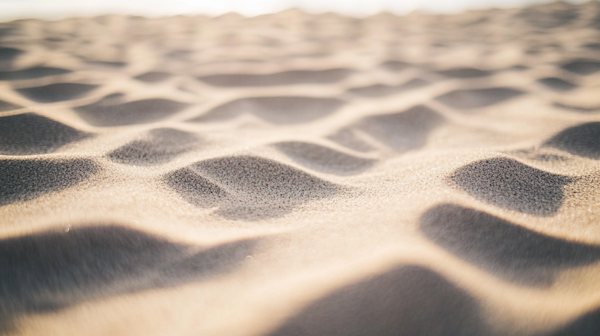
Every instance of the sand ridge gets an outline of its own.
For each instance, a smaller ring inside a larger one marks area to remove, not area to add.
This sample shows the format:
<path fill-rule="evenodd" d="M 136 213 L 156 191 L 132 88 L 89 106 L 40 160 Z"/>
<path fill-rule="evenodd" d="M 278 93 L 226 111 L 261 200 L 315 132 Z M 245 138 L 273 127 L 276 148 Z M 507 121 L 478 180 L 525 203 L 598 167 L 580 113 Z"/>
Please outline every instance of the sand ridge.
<path fill-rule="evenodd" d="M 0 24 L 0 267 L 0 333 L 20 335 L 165 335 L 595 335 L 600 334 L 600 208 L 600 116 L 600 3 L 573 5 L 559 2 L 522 9 L 482 10 L 453 15 L 412 14 L 400 17 L 385 13 L 359 19 L 332 14 L 310 14 L 295 10 L 249 18 L 230 13 L 219 17 L 185 16 L 150 19 L 116 15 L 55 21 L 23 20 Z"/>

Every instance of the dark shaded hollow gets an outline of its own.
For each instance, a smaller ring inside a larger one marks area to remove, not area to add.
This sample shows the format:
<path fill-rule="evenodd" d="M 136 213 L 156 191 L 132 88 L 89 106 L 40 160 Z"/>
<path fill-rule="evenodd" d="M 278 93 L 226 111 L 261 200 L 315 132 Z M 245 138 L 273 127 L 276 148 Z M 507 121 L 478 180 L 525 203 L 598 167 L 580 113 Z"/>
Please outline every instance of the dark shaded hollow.
<path fill-rule="evenodd" d="M 65 41 L 65 38 L 61 37 L 48 37 L 44 39 L 45 41 L 52 42 L 61 42 Z"/>
<path fill-rule="evenodd" d="M 230 190 L 234 190 L 237 194 L 249 196 L 258 199 L 262 202 L 278 204 L 283 200 L 287 202 L 298 203 L 333 196 L 341 190 L 339 186 L 324 180 L 300 170 L 276 161 L 254 156 L 232 156 L 212 159 L 202 161 L 192 166 L 193 170 L 220 185 L 226 186 Z"/>
<path fill-rule="evenodd" d="M 544 78 L 537 80 L 538 82 L 551 89 L 558 92 L 562 92 L 569 91 L 579 86 L 577 85 L 572 83 L 564 80 L 560 78 L 552 77 L 547 77 L 549 78 Z"/>
<path fill-rule="evenodd" d="M 44 194 L 60 191 L 76 185 L 82 182 L 94 174 L 98 173 L 101 169 L 91 160 L 87 159 L 35 160 L 7 159 L 0 161 L 0 200 L 0 206 L 6 205 L 15 202 L 32 200 Z"/>
<path fill-rule="evenodd" d="M 593 159 L 600 159 L 600 122 L 590 122 L 568 128 L 560 132 L 544 143 L 544 146 L 556 148 L 574 155 L 580 156 Z"/>
<path fill-rule="evenodd" d="M 600 105 L 599 105 L 595 107 L 586 107 L 567 104 L 560 103 L 555 101 L 552 105 L 555 107 L 570 111 L 583 113 L 587 113 L 600 111 Z"/>
<path fill-rule="evenodd" d="M 514 98 L 523 94 L 523 91 L 506 87 L 499 87 L 497 88 L 476 89 L 466 90 L 456 90 L 437 97 L 436 100 L 443 104 L 453 108 L 462 109 L 473 109 L 495 105 Z"/>
<path fill-rule="evenodd" d="M 565 70 L 580 75 L 590 75 L 599 71 L 600 71 L 600 62 L 593 60 L 586 60 L 583 59 L 579 60 L 575 60 L 562 65 L 561 67 Z"/>
<path fill-rule="evenodd" d="M 189 106 L 189 104 L 174 101 L 166 99 L 150 99 L 128 102 L 120 104 L 110 95 L 95 103 L 75 108 L 76 111 L 81 118 L 92 125 L 101 127 L 122 126 L 147 123 L 153 122 L 170 116 L 181 111 Z"/>
<path fill-rule="evenodd" d="M 372 159 L 368 159 L 341 152 L 330 148 L 315 144 L 305 142 L 293 141 L 281 142 L 272 145 L 278 150 L 297 163 L 311 169 L 327 173 L 331 173 L 339 175 L 348 175 L 357 174 L 370 168 L 376 161 Z"/>
<path fill-rule="evenodd" d="M 477 78 L 490 76 L 492 73 L 488 71 L 472 68 L 457 68 L 453 69 L 450 69 L 437 72 L 447 77 L 454 78 Z"/>
<path fill-rule="evenodd" d="M 310 304 L 273 331 L 267 335 L 272 336 L 401 336 L 426 335 L 431 336 L 454 335 L 486 335 L 485 328 L 481 318 L 479 304 L 462 289 L 457 287 L 439 274 L 421 266 L 410 265 L 399 267 L 338 289 Z"/>
<path fill-rule="evenodd" d="M 71 73 L 72 71 L 64 69 L 47 67 L 34 67 L 26 69 L 13 71 L 6 71 L 0 72 L 0 80 L 6 80 L 4 81 L 15 80 L 21 80 L 34 79 Z"/>
<path fill-rule="evenodd" d="M 417 78 L 409 81 L 403 84 L 394 86 L 388 85 L 379 84 L 363 87 L 357 87 L 349 89 L 348 92 L 352 93 L 352 94 L 364 97 L 379 97 L 391 95 L 426 86 L 430 84 L 429 82 L 422 79 Z"/>
<path fill-rule="evenodd" d="M 419 105 L 402 112 L 391 114 L 383 114 L 366 117 L 358 121 L 354 126 L 368 134 L 374 138 L 397 151 L 401 152 L 420 148 L 426 144 L 429 133 L 446 122 L 445 118 L 437 112 L 423 105 Z"/>
<path fill-rule="evenodd" d="M 3 65 L 3 63 L 8 63 L 12 61 L 18 56 L 23 53 L 25 53 L 23 51 L 18 49 L 7 47 L 0 47 L 0 65 Z"/>
<path fill-rule="evenodd" d="M 203 208 L 208 208 L 216 206 L 230 199 L 230 195 L 218 185 L 204 177 L 191 167 L 187 167 L 175 171 L 166 175 L 163 179 L 166 184 L 180 195 L 185 200 L 192 205 Z"/>
<path fill-rule="evenodd" d="M 109 159 L 115 162 L 132 165 L 144 166 L 160 164 L 170 161 L 177 156 L 186 152 L 194 148 L 200 143 L 200 139 L 191 133 L 169 128 L 160 128 L 149 131 L 144 139 L 135 140 L 111 152 L 107 155 Z"/>
<path fill-rule="evenodd" d="M 550 335 L 551 336 L 570 336 L 574 335 L 581 336 L 595 336 L 600 335 L 600 307 L 594 310 L 582 315 Z"/>
<path fill-rule="evenodd" d="M 600 247 L 578 243 L 542 234 L 508 221 L 477 210 L 453 204 L 441 204 L 429 210 L 422 215 L 420 223 L 420 229 L 426 237 L 455 255 L 476 266 L 484 269 L 505 280 L 517 283 L 521 285 L 538 286 L 550 286 L 560 272 L 571 268 L 590 264 L 600 260 Z"/>
<path fill-rule="evenodd" d="M 588 25 L 589 28 L 595 29 L 600 31 L 600 13 L 597 13 L 595 16 Z"/>
<path fill-rule="evenodd" d="M 217 184 L 204 177 L 192 168 L 189 167 L 178 170 L 166 175 L 163 180 L 172 189 L 187 202 L 199 208 L 216 208 L 215 214 L 228 219 L 250 221 L 280 217 L 292 211 L 297 204 L 297 201 L 275 202 L 270 201 L 257 203 L 253 202 L 245 202 L 234 195 L 229 193 Z"/>
<path fill-rule="evenodd" d="M 98 226 L 74 226 L 69 230 L 53 230 L 0 240 L 0 300 L 0 331 L 10 329 L 13 321 L 23 315 L 56 311 L 87 301 L 157 288 L 169 287 L 227 273 L 243 262 L 245 257 L 252 253 L 257 240 L 245 240 L 204 248 L 172 242 L 162 237 L 118 225 L 102 225 Z"/>
<path fill-rule="evenodd" d="M 505 209 L 538 216 L 551 216 L 559 210 L 563 202 L 563 187 L 568 184 L 574 182 L 574 178 L 549 173 L 526 165 L 513 159 L 499 157 L 479 161 L 466 165 L 456 170 L 449 178 L 450 183 L 474 197 L 482 201 Z"/>
<path fill-rule="evenodd" d="M 79 98 L 98 87 L 97 85 L 73 83 L 57 83 L 43 86 L 28 88 L 16 89 L 16 91 L 25 97 L 33 101 L 43 103 L 51 103 Z"/>
<path fill-rule="evenodd" d="M 114 67 L 118 68 L 123 67 L 127 65 L 128 64 L 124 62 L 114 61 L 103 61 L 91 60 L 87 60 L 87 63 L 94 65 L 96 65 L 108 67 Z"/>
<path fill-rule="evenodd" d="M 576 9 L 572 9 L 558 10 L 547 12 L 531 7 L 522 10 L 519 16 L 534 27 L 545 29 L 549 29 L 559 27 L 568 24 L 577 19 L 579 15 Z"/>
<path fill-rule="evenodd" d="M 300 70 L 288 71 L 270 74 L 226 74 L 205 76 L 197 78 L 201 81 L 214 86 L 242 87 L 243 86 L 275 86 L 284 85 L 307 84 L 320 84 L 338 82 L 354 72 L 349 69 L 329 69 L 327 70 Z"/>
<path fill-rule="evenodd" d="M 382 63 L 380 65 L 381 68 L 388 71 L 397 72 L 401 71 L 410 67 L 410 64 L 409 64 L 405 62 L 394 60 L 390 60 Z"/>
<path fill-rule="evenodd" d="M 255 97 L 238 99 L 218 106 L 198 117 L 189 121 L 194 122 L 204 122 L 221 121 L 233 119 L 245 113 L 253 114 L 259 118 L 274 124 L 290 124 L 306 122 L 321 118 L 333 113 L 342 106 L 345 102 L 341 100 L 333 98 L 301 97 L 302 96 L 282 96 L 278 97 Z"/>
<path fill-rule="evenodd" d="M 164 56 L 168 58 L 180 59 L 184 59 L 188 57 L 194 53 L 192 50 L 173 50 L 173 51 L 166 52 Z"/>
<path fill-rule="evenodd" d="M 0 100 L 0 112 L 8 111 L 16 109 L 23 107 L 22 106 L 17 105 Z"/>
<path fill-rule="evenodd" d="M 520 65 L 515 65 L 508 69 L 518 71 L 523 71 L 529 69 L 529 67 L 524 65 L 522 65 L 518 64 Z"/>
<path fill-rule="evenodd" d="M 582 46 L 582 47 L 587 49 L 594 50 L 600 50 L 600 43 L 588 43 L 583 45 Z"/>
<path fill-rule="evenodd" d="M 3 117 L 0 117 L 0 154 L 9 155 L 21 155 L 42 154 L 52 152 L 70 143 L 85 139 L 91 134 L 77 130 L 61 123 L 33 113 L 28 113 Z"/>
<path fill-rule="evenodd" d="M 163 81 L 171 77 L 171 75 L 167 73 L 163 72 L 148 72 L 135 77 L 134 76 L 135 79 L 146 82 L 154 83 Z"/>
<path fill-rule="evenodd" d="M 189 203 L 200 208 L 217 208 L 215 214 L 230 219 L 250 221 L 260 219 L 280 217 L 292 211 L 298 205 L 314 200 L 332 197 L 341 191 L 342 187 L 281 163 L 263 158 L 250 156 L 233 156 L 206 160 L 170 173 L 164 176 L 163 181 Z"/>
<path fill-rule="evenodd" d="M 14 32 L 15 28 L 16 27 L 3 27 L 1 28 L 0 29 L 0 40 L 6 36 L 8 36 L 10 35 Z"/>

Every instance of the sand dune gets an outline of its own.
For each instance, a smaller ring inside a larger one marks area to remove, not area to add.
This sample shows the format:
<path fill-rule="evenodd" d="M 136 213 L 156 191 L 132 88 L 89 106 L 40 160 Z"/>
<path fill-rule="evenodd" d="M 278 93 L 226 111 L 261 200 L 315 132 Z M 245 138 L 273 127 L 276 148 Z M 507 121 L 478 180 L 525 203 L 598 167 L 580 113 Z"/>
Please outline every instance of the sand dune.
<path fill-rule="evenodd" d="M 48 118 L 32 113 L 26 113 L 3 117 L 0 127 L 0 153 L 11 155 L 23 155 L 42 154 L 52 152 L 72 142 L 81 140 L 89 136 L 89 133 L 75 129 L 66 125 Z"/>
<path fill-rule="evenodd" d="M 99 101 L 92 104 L 75 108 L 79 116 L 91 125 L 100 127 L 121 126 L 153 122 L 160 120 L 178 112 L 185 108 L 186 104 L 166 99 L 151 99 L 128 102 L 120 104 L 118 102 L 120 96 L 110 95 Z M 137 112 L 142 110 L 144 113 Z"/>
<path fill-rule="evenodd" d="M 202 115 L 191 120 L 197 122 L 206 122 L 233 119 L 244 113 L 249 113 L 254 115 L 261 119 L 274 124 L 282 124 L 301 123 L 306 122 L 323 117 L 334 112 L 339 107 L 344 104 L 341 100 L 332 98 L 294 97 L 279 96 L 277 97 L 258 97 L 244 98 L 226 103 L 213 109 Z M 286 113 L 280 113 L 278 112 L 285 109 Z"/>
<path fill-rule="evenodd" d="M 5 271 L 11 273 L 13 277 L 2 277 L 2 304 L 5 309 L 0 319 L 3 330 L 10 326 L 11 318 L 22 313 L 39 313 L 58 309 L 96 298 L 134 292 L 157 287 L 168 287 L 229 271 L 236 263 L 243 262 L 246 255 L 250 253 L 255 242 L 251 240 L 225 244 L 207 249 L 174 243 L 152 235 L 118 226 L 103 225 L 79 228 L 65 232 L 56 230 L 3 240 L 0 248 L 3 252 L 0 263 Z M 25 284 L 20 281 L 24 277 L 30 279 Z M 223 260 L 224 256 L 230 260 Z"/>
<path fill-rule="evenodd" d="M 19 335 L 490 335 L 600 335 L 600 124 L 600 3 L 573 5 L 558 3 L 519 9 L 474 11 L 448 16 L 415 13 L 400 17 L 385 13 L 360 19 L 331 14 L 310 14 L 295 10 L 249 18 L 238 15 L 148 18 L 115 15 L 54 21 L 24 20 L 0 23 L 0 333 Z"/>

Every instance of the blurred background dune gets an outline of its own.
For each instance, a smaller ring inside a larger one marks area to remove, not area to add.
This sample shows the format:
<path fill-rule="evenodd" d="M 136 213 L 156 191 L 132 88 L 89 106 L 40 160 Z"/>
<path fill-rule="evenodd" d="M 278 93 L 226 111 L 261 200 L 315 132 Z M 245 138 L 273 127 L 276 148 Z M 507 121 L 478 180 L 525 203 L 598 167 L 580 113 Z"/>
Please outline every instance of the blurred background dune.
<path fill-rule="evenodd" d="M 202 14 L 213 16 L 231 12 L 236 12 L 246 16 L 252 16 L 277 12 L 292 8 L 296 8 L 313 13 L 330 11 L 353 16 L 365 16 L 387 11 L 397 14 L 404 14 L 414 11 L 423 11 L 441 13 L 456 13 L 466 10 L 492 8 L 508 8 L 553 2 L 548 0 L 449 0 L 445 1 L 433 0 L 336 0 L 332 1 L 312 0 L 255 0 L 251 1 L 237 0 L 210 1 L 178 0 L 167 1 L 157 0 L 132 0 L 128 1 L 112 0 L 61 0 L 55 1 L 33 0 L 0 0 L 0 21 L 30 18 L 48 19 L 52 20 L 78 16 L 92 16 L 110 14 L 127 14 L 147 16 L 193 15 Z M 587 2 L 584 0 L 569 0 L 564 2 L 576 4 Z"/>

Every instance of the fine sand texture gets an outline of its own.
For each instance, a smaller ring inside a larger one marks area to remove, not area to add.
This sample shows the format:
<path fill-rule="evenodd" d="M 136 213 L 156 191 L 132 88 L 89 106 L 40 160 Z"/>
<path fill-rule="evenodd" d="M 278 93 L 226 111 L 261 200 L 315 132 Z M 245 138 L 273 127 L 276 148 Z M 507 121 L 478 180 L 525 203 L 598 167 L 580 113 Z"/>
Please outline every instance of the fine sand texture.
<path fill-rule="evenodd" d="M 473 11 L 453 15 L 413 14 L 398 16 L 386 13 L 363 18 L 289 11 L 249 18 L 231 14 L 215 17 L 191 16 L 149 18 L 116 15 L 55 21 L 21 20 L 0 25 L 0 335 L 381 336 L 599 336 L 600 331 L 600 1 L 574 5 L 559 2 L 526 8 Z"/>

